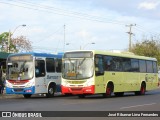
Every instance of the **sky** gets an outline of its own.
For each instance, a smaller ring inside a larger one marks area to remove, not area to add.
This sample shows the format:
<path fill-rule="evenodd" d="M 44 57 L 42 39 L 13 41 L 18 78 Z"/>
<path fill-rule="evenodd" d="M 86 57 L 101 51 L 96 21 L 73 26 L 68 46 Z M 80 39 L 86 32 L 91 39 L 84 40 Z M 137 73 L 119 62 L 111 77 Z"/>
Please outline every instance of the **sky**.
<path fill-rule="evenodd" d="M 129 36 L 128 32 L 130 28 L 128 26 L 132 24 L 131 30 L 133 34 L 132 37 L 132 45 L 145 39 L 149 39 L 152 37 L 159 40 L 160 34 L 160 0 L 0 0 L 0 33 L 11 31 L 13 38 L 23 35 L 31 42 L 34 52 L 44 52 L 51 53 L 82 49 L 87 50 L 87 49 L 102 50 L 121 50 L 119 51 L 127 50 L 129 46 Z M 23 24 L 27 25 L 24 27 L 20 26 Z"/>

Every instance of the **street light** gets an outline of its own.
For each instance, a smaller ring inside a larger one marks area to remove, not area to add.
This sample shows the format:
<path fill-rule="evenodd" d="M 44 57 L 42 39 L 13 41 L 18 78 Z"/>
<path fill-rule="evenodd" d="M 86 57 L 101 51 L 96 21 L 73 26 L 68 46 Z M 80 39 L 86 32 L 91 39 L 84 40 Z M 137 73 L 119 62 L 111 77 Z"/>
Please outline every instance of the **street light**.
<path fill-rule="evenodd" d="M 11 31 L 9 29 L 8 42 L 8 47 L 7 45 L 8 50 L 7 48 L 8 54 L 10 51 L 10 47 L 11 35 L 12 37 L 13 33 L 15 33 L 15 32 L 18 28 L 22 26 L 23 27 L 27 26 L 24 24 L 17 26 L 11 34 Z"/>
<path fill-rule="evenodd" d="M 73 43 L 66 43 L 65 45 L 67 46 L 70 46 L 71 45 L 71 47 L 69 47 L 69 49 L 73 49 L 74 45 Z M 72 47 L 72 48 L 71 48 Z"/>
<path fill-rule="evenodd" d="M 70 45 L 70 43 L 66 43 L 66 45 Z"/>
<path fill-rule="evenodd" d="M 82 49 L 84 49 L 87 45 L 92 44 L 96 44 L 93 42 L 89 43 L 88 43 L 85 45 L 84 46 Z M 80 48 L 81 50 L 81 45 Z"/>
<path fill-rule="evenodd" d="M 10 35 L 12 36 L 13 34 L 17 29 L 18 28 L 22 26 L 23 27 L 27 26 L 24 24 L 21 25 L 17 26 L 14 30 Z"/>

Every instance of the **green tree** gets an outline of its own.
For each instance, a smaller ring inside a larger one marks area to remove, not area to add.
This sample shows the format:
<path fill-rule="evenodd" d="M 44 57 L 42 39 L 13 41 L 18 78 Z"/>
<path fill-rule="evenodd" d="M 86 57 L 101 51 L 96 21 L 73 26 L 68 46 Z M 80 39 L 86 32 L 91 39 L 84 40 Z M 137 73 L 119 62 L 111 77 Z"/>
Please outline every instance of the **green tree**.
<path fill-rule="evenodd" d="M 138 55 L 146 56 L 151 57 L 153 57 L 157 59 L 158 61 L 158 65 L 160 65 L 160 44 L 158 40 L 143 40 L 145 41 L 134 43 L 136 44 L 133 44 L 131 51 L 132 52 Z"/>
<path fill-rule="evenodd" d="M 9 47 L 9 49 L 8 46 L 8 41 L 9 33 L 7 32 L 3 32 L 5 33 L 0 34 L 0 50 L 3 52 L 8 52 L 8 50 L 8 48 L 10 52 L 13 53 L 20 52 L 24 51 L 22 52 L 27 52 L 32 51 L 32 46 L 30 41 L 24 36 L 19 36 L 15 38 L 11 38 L 9 42 L 10 42 Z"/>
<path fill-rule="evenodd" d="M 3 32 L 5 33 L 0 34 L 0 50 L 3 52 L 7 52 L 8 39 L 9 33 L 7 32 Z"/>

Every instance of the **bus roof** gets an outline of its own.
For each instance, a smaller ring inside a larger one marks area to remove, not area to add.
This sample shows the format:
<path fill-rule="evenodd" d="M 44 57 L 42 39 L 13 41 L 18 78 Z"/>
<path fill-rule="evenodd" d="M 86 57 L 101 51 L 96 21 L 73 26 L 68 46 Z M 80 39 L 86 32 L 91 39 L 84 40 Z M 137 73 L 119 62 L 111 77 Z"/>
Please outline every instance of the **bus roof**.
<path fill-rule="evenodd" d="M 32 55 L 36 57 L 49 57 L 62 58 L 62 57 L 64 53 L 53 54 L 49 53 L 41 53 L 31 52 L 28 52 L 24 53 L 14 53 L 9 55 L 8 57 L 19 55 L 27 55 L 25 54 L 30 55 Z"/>
<path fill-rule="evenodd" d="M 94 54 L 109 55 L 122 57 L 133 58 L 138 59 L 142 59 L 156 61 L 158 60 L 156 58 L 143 56 L 135 55 L 134 53 L 128 52 L 119 52 L 109 51 L 95 50 L 71 50 L 73 51 L 68 51 L 65 53 L 70 52 L 86 52 L 84 51 L 88 52 L 86 51 L 90 52 L 89 51 L 94 53 Z"/>

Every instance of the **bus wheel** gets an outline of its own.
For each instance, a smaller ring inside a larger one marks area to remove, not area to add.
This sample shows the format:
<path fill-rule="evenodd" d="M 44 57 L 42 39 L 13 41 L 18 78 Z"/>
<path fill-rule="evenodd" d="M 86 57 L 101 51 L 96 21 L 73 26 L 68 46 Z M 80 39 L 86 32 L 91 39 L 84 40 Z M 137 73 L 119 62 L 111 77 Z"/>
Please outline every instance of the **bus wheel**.
<path fill-rule="evenodd" d="M 83 95 L 78 95 L 79 98 L 85 98 L 85 95 L 81 94 Z"/>
<path fill-rule="evenodd" d="M 145 83 L 142 83 L 141 86 L 140 91 L 136 91 L 135 94 L 136 95 L 145 95 L 146 87 Z"/>
<path fill-rule="evenodd" d="M 107 97 L 111 97 L 111 95 L 113 91 L 113 85 L 112 84 L 108 84 L 106 88 L 106 93 L 103 93 L 103 97 L 106 98 Z"/>
<path fill-rule="evenodd" d="M 124 94 L 124 92 L 118 92 L 114 93 L 116 97 L 122 97 Z"/>
<path fill-rule="evenodd" d="M 30 98 L 31 96 L 31 94 L 23 94 L 24 98 Z"/>
<path fill-rule="evenodd" d="M 50 86 L 49 84 L 48 93 L 46 95 L 47 98 L 54 97 L 55 89 L 55 85 L 51 84 Z"/>

